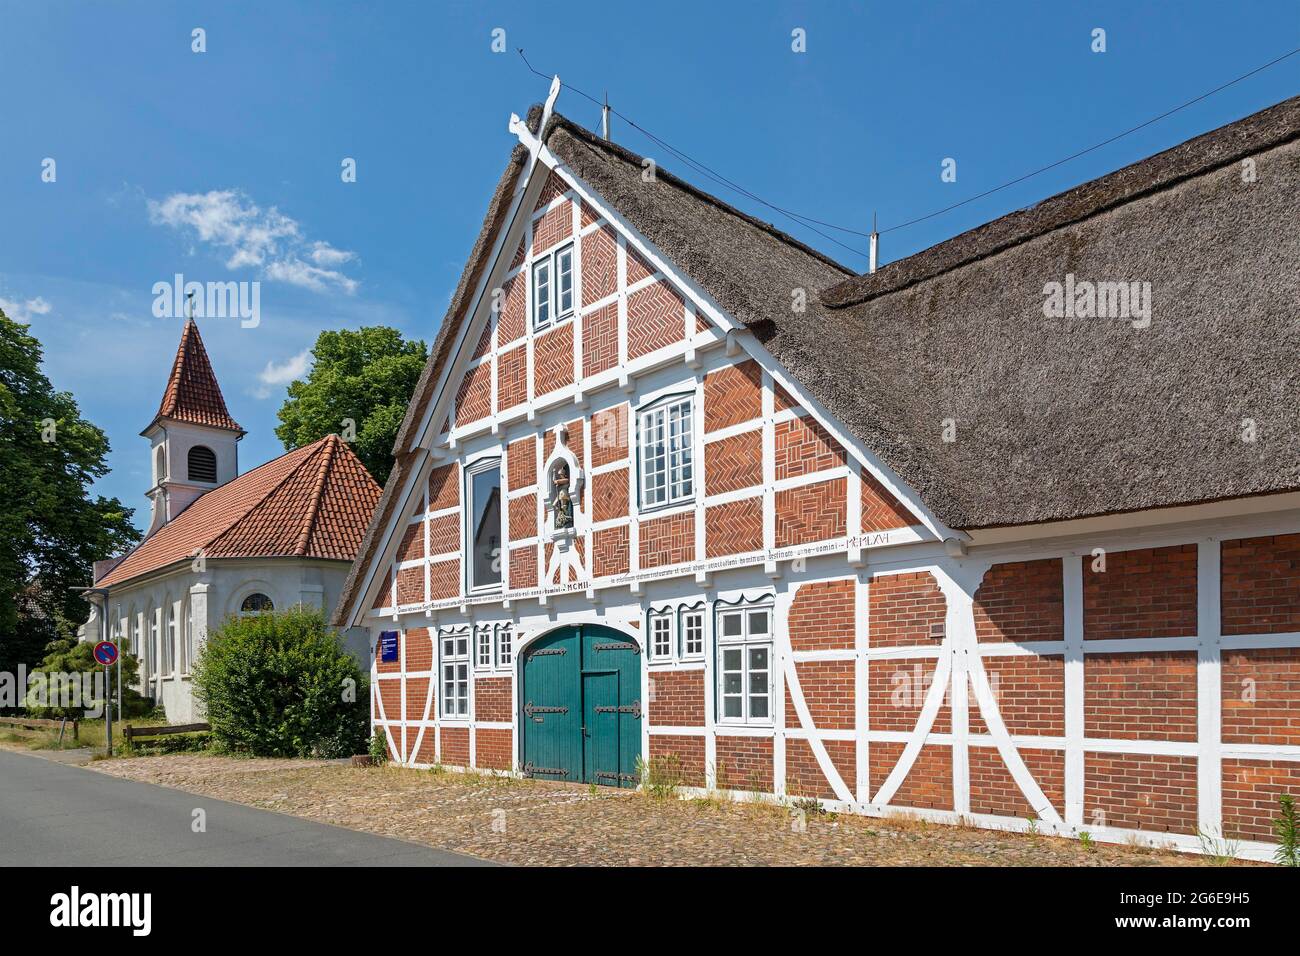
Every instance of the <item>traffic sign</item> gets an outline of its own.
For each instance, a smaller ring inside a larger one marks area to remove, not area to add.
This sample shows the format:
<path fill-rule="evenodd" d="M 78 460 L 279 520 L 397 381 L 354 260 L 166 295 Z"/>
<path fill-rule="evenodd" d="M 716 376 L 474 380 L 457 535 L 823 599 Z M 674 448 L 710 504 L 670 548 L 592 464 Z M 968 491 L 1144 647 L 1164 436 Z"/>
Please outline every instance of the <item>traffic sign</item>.
<path fill-rule="evenodd" d="M 108 641 L 102 641 L 96 644 L 93 653 L 96 660 L 100 663 L 106 666 L 110 666 L 117 662 L 118 656 L 118 650 L 115 643 Z"/>

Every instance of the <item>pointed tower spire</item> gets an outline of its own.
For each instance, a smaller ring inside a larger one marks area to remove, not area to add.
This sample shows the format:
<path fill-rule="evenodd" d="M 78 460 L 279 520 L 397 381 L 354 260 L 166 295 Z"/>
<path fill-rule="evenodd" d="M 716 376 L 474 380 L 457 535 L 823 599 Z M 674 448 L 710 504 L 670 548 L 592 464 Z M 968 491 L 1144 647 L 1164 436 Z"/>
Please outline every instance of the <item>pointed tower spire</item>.
<path fill-rule="evenodd" d="M 154 423 L 163 418 L 235 431 L 243 435 L 244 431 L 229 413 L 195 321 L 190 316 L 186 322 L 170 375 Z"/>
<path fill-rule="evenodd" d="M 193 316 L 188 316 L 158 411 L 141 434 L 151 441 L 152 484 L 147 494 L 152 504 L 152 518 L 147 538 L 204 494 L 238 476 L 237 444 L 245 432 L 229 413 Z"/>

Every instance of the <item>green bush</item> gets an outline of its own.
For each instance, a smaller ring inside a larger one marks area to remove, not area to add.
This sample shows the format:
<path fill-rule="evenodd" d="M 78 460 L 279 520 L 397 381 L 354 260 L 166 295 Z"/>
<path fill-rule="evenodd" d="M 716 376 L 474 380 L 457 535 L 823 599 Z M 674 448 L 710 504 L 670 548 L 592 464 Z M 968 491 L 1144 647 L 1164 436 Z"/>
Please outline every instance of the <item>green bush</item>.
<path fill-rule="evenodd" d="M 379 766 L 385 765 L 388 761 L 388 749 L 386 735 L 383 730 L 377 730 L 370 738 L 368 751 L 374 765 Z"/>
<path fill-rule="evenodd" d="M 343 757 L 366 752 L 369 729 L 367 681 L 355 660 L 344 651 L 339 637 L 326 626 L 322 613 L 299 606 L 281 612 L 229 619 L 211 634 L 192 671 L 195 696 L 204 705 L 214 744 L 232 752 L 267 757 Z"/>
<path fill-rule="evenodd" d="M 1278 839 L 1278 846 L 1275 852 L 1275 860 L 1282 865 L 1292 867 L 1300 867 L 1300 817 L 1297 813 L 1294 797 L 1289 794 L 1283 794 L 1279 797 L 1280 815 L 1274 820 L 1273 827 Z"/>

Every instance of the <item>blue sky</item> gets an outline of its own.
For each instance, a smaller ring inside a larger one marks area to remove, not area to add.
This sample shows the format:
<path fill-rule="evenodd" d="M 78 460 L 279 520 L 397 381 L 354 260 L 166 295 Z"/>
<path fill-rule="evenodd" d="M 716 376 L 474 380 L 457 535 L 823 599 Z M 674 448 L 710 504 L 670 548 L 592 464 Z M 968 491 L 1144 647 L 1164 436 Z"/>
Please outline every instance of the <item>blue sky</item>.
<path fill-rule="evenodd" d="M 272 432 L 285 381 L 321 329 L 384 323 L 431 341 L 511 146 L 507 118 L 546 96 L 546 81 L 529 73 L 514 50 L 522 45 L 534 66 L 593 94 L 608 90 L 612 105 L 674 146 L 776 205 L 866 231 L 877 212 L 882 230 L 974 194 L 1091 145 L 1300 46 L 1300 3 L 1291 2 L 896 3 L 874 2 L 564 3 L 38 3 L 0 0 L 0 115 L 6 142 L 0 153 L 0 299 L 43 340 L 50 374 L 110 436 L 112 473 L 97 486 L 147 515 L 148 445 L 138 434 L 155 411 L 180 333 L 181 320 L 154 318 L 152 286 L 179 273 L 198 281 L 261 280 L 261 324 L 251 330 L 228 318 L 200 323 L 231 412 L 249 431 L 240 448 L 244 471 L 282 452 Z M 1300 92 L 1300 55 L 1102 150 L 960 209 L 882 237 L 882 261 L 893 260 Z M 865 259 L 695 175 L 616 119 L 613 138 L 861 270 Z M 594 128 L 599 110 L 567 89 L 557 109 Z M 493 29 L 505 29 L 509 53 L 491 52 Z M 343 158 L 357 160 L 357 182 L 341 182 Z M 957 182 L 940 180 L 943 159 L 957 160 Z M 207 52 L 192 53 L 191 30 L 205 29 Z M 1092 30 L 1106 30 L 1106 53 L 1092 53 Z M 56 160 L 56 182 L 40 180 L 45 158 Z M 795 28 L 806 30 L 806 53 L 791 50 Z M 830 233 L 861 250 L 866 240 Z"/>

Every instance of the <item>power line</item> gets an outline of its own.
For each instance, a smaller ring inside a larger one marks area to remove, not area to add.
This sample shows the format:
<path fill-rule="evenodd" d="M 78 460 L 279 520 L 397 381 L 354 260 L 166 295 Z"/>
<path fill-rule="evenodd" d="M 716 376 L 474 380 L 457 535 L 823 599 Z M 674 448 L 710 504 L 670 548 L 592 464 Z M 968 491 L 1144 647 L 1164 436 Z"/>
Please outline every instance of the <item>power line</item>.
<path fill-rule="evenodd" d="M 880 231 L 883 235 L 936 217 L 1018 184 L 1117 141 L 1229 88 L 1300 53 L 1297 47 L 1257 67 L 1143 122 L 1074 153 L 963 200 Z M 807 216 L 771 203 L 667 143 L 616 109 L 610 106 L 610 111 L 658 145 L 710 179 L 786 217 L 845 249 L 863 257 L 866 253 L 847 245 L 815 228 L 819 226 L 868 239 L 870 233 Z M 562 81 L 561 85 L 586 98 L 598 106 L 604 105 L 601 101 L 572 85 Z M 533 68 L 520 47 L 519 54 L 530 71 L 546 80 L 551 77 Z"/>
<path fill-rule="evenodd" d="M 733 190 L 770 209 L 783 215 L 827 240 L 856 255 L 866 257 L 867 253 L 848 245 L 816 228 L 813 224 L 839 228 L 827 223 L 822 223 L 771 203 L 751 191 L 728 179 L 655 135 L 615 108 L 609 107 L 610 111 L 651 140 L 701 174 L 717 183 Z M 561 85 L 586 98 L 598 106 L 606 105 L 586 92 L 562 81 Z M 527 59 L 522 48 L 517 50 L 530 71 L 544 79 L 550 79 L 546 75 L 535 69 Z"/>
<path fill-rule="evenodd" d="M 1285 54 L 1148 120 L 1075 153 L 981 193 L 928 214 L 882 230 L 882 234 L 906 227 L 929 219 L 1017 184 L 1105 146 L 1155 123 L 1275 65 L 1300 52 L 1300 46 Z"/>

